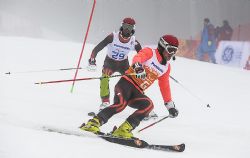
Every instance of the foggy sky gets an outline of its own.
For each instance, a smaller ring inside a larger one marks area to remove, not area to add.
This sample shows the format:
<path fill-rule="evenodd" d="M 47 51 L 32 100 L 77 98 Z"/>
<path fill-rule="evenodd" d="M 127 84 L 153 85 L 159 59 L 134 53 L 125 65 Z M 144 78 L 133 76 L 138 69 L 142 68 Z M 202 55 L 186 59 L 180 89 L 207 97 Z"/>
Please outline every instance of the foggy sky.
<path fill-rule="evenodd" d="M 215 26 L 221 25 L 224 19 L 228 20 L 233 27 L 237 27 L 240 24 L 250 23 L 250 0 L 190 0 L 104 0 L 96 0 L 96 6 L 88 38 L 88 42 L 92 43 L 96 43 L 103 39 L 108 34 L 115 30 L 119 29 L 122 19 L 129 16 L 133 17 L 136 21 L 136 35 L 138 40 L 143 44 L 152 44 L 156 43 L 161 35 L 166 34 L 173 34 L 180 38 L 189 39 L 199 34 L 203 26 L 203 19 L 208 17 Z M 0 35 L 10 35 L 27 36 L 59 40 L 69 40 L 78 42 L 82 42 L 86 31 L 93 0 L 21 0 L 0 0 Z"/>

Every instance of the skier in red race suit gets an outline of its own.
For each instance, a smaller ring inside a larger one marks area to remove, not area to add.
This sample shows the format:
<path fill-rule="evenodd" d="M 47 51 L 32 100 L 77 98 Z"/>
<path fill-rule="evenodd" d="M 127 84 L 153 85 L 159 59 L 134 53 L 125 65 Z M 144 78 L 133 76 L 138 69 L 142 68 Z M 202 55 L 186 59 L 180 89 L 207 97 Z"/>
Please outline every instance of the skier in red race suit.
<path fill-rule="evenodd" d="M 113 131 L 112 135 L 116 137 L 129 138 L 133 137 L 132 130 L 136 128 L 145 117 L 151 112 L 154 107 L 152 100 L 147 96 L 144 93 L 145 90 L 152 85 L 154 81 L 158 79 L 158 82 L 164 103 L 164 104 L 168 110 L 170 117 L 174 117 L 178 116 L 178 111 L 175 106 L 174 102 L 172 100 L 170 87 L 169 83 L 170 71 L 171 67 L 169 62 L 176 53 L 177 52 L 179 43 L 176 37 L 171 35 L 164 35 L 159 40 L 157 49 L 147 48 L 142 49 L 138 54 L 134 56 L 132 66 L 126 71 L 126 75 L 123 75 L 116 85 L 115 88 L 114 104 L 104 109 L 91 119 L 85 124 L 80 127 L 82 130 L 89 131 L 97 134 L 100 130 L 100 126 L 104 124 L 114 115 L 124 110 L 128 106 L 137 109 L 135 112 L 130 115 L 120 127 Z M 131 73 L 136 75 L 127 75 Z"/>

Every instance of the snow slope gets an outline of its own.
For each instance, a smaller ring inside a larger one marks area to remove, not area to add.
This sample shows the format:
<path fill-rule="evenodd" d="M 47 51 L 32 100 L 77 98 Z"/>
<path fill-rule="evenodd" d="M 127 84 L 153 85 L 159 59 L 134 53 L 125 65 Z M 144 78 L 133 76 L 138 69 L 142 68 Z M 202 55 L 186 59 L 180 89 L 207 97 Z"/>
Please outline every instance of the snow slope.
<path fill-rule="evenodd" d="M 0 41 L 0 139 L 0 158 L 53 158 L 57 157 L 64 158 L 82 158 L 117 157 L 126 158 L 130 157 L 185 158 L 248 158 L 250 154 L 250 128 L 249 124 L 250 116 L 249 98 L 250 94 L 250 73 L 247 71 L 180 58 L 173 62 L 171 75 L 181 83 L 187 90 L 172 80 L 171 85 L 173 98 L 180 113 L 178 117 L 173 119 L 167 119 L 140 133 L 135 132 L 154 121 L 142 122 L 134 132 L 135 136 L 142 138 L 153 144 L 171 144 L 186 143 L 186 150 L 182 153 L 171 153 L 126 147 L 110 143 L 97 138 L 70 136 L 42 131 L 38 129 L 43 125 L 71 129 L 76 129 L 81 123 L 86 122 L 90 117 L 86 114 L 91 111 L 97 111 L 100 103 L 99 94 L 99 80 L 75 82 L 74 93 L 70 93 L 72 82 L 41 85 L 34 85 L 35 82 L 66 79 L 72 79 L 76 71 L 44 71 L 54 69 L 76 67 L 82 45 L 81 43 L 59 42 L 25 38 L 7 37 L 1 36 Z M 156 83 L 145 93 L 153 99 L 155 106 L 155 111 L 161 118 L 169 114 L 163 105 L 160 93 Z M 120 125 L 132 111 L 129 107 L 122 112 L 110 119 L 108 123 L 102 126 L 103 131 L 110 131 L 114 125 Z M 98 68 L 96 72 L 89 72 L 85 69 L 79 70 L 78 77 L 100 76 L 103 62 L 105 55 L 105 49 L 97 57 Z M 84 68 L 93 46 L 88 44 L 85 49 L 81 66 Z M 112 78 L 110 83 L 111 91 L 119 78 Z M 212 108 L 205 107 L 208 102 Z M 14 73 L 6 76 L 5 72 Z M 43 72 L 33 72 L 39 70 Z"/>

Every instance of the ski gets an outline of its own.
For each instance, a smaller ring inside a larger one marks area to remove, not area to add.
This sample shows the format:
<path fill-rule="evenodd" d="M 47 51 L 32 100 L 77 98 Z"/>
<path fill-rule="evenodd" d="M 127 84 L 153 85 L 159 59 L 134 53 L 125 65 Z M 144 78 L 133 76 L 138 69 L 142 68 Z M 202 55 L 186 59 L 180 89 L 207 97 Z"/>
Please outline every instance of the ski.
<path fill-rule="evenodd" d="M 82 137 L 86 137 L 88 135 L 86 135 L 80 131 L 78 130 L 71 130 L 60 128 L 53 127 L 47 126 L 43 126 L 42 125 L 41 130 L 49 132 L 51 132 L 60 134 L 69 135 Z M 95 135 L 92 137 L 96 137 Z"/>
<path fill-rule="evenodd" d="M 110 136 L 112 135 L 108 133 L 108 134 L 102 132 L 98 132 L 97 135 L 107 141 L 118 144 L 122 145 L 127 146 L 138 148 L 152 149 L 155 150 L 168 151 L 183 152 L 185 149 L 185 145 L 184 143 L 177 145 L 161 145 L 149 144 L 145 141 L 135 137 L 128 139 L 127 139 L 116 137 Z"/>
<path fill-rule="evenodd" d="M 126 139 L 118 137 L 114 137 L 109 133 L 98 132 L 97 134 L 90 135 L 91 133 L 90 134 L 86 134 L 79 130 L 70 130 L 66 129 L 58 128 L 44 126 L 43 125 L 42 130 L 49 132 L 52 132 L 61 134 L 77 136 L 84 137 L 86 137 L 101 138 L 109 142 L 122 145 L 136 148 L 147 149 L 157 150 L 164 151 L 183 152 L 185 149 L 185 145 L 184 143 L 176 145 L 163 145 L 149 144 L 145 141 L 135 137 L 128 139 Z"/>

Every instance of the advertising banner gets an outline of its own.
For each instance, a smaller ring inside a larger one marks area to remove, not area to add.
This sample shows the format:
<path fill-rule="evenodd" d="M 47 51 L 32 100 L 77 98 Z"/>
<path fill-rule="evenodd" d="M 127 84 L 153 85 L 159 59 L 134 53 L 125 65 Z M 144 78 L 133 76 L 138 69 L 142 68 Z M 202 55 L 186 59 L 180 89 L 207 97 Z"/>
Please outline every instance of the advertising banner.
<path fill-rule="evenodd" d="M 246 65 L 250 54 L 250 42 L 231 41 L 221 41 L 215 55 L 217 64 L 220 64 L 229 66 L 234 67 L 245 68 Z"/>

